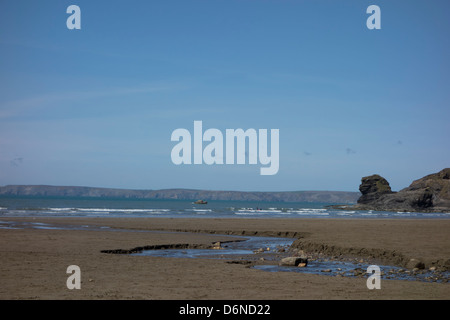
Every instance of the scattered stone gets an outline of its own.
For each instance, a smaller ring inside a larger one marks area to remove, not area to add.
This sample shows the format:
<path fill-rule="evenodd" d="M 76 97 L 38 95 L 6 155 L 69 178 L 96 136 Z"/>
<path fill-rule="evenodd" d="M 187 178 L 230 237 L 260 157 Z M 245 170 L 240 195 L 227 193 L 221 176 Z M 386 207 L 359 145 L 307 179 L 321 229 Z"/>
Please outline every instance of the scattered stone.
<path fill-rule="evenodd" d="M 251 261 L 245 260 L 233 260 L 231 261 L 226 261 L 226 263 L 231 264 L 236 264 L 251 265 L 252 263 Z"/>
<path fill-rule="evenodd" d="M 353 270 L 353 272 L 354 276 L 358 276 L 362 275 L 366 273 L 363 269 L 359 268 L 357 268 Z"/>
<path fill-rule="evenodd" d="M 417 259 L 410 259 L 406 266 L 408 269 L 412 269 L 416 268 L 419 269 L 424 269 L 425 267 L 424 263 L 421 261 Z"/>
<path fill-rule="evenodd" d="M 321 272 L 332 272 L 332 270 L 330 269 L 325 269 L 321 270 Z"/>
<path fill-rule="evenodd" d="M 225 248 L 221 247 L 221 243 L 220 242 L 216 242 L 216 244 L 215 242 L 211 248 L 211 249 L 220 250 Z"/>
<path fill-rule="evenodd" d="M 304 263 L 306 267 L 308 261 L 306 257 L 286 257 L 288 258 L 283 258 L 279 263 L 280 266 L 297 266 L 301 263 Z"/>

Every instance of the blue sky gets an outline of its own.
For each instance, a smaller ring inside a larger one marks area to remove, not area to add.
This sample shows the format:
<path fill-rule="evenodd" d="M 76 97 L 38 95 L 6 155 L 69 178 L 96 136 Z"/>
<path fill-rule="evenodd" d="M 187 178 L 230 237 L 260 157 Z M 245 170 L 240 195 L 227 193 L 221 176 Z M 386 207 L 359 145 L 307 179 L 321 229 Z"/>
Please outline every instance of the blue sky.
<path fill-rule="evenodd" d="M 23 1 L 3 0 L 0 4 L 0 185 L 15 184 L 73 185 L 141 189 L 185 188 L 256 191 L 331 190 L 357 191 L 362 176 L 378 173 L 387 178 L 395 191 L 408 186 L 413 180 L 450 166 L 450 82 L 449 1 L 277 0 L 175 1 L 94 1 L 72 0 Z M 173 129 L 184 128 L 193 131 L 193 120 L 202 120 L 204 129 L 280 129 L 280 168 L 276 176 L 259 175 L 260 165 L 173 165 L 170 156 L 174 143 L 170 139 Z M 381 9 L 381 30 L 368 30 L 366 7 L 376 3 Z M 66 8 L 73 3 L 81 8 L 81 30 L 68 30 Z"/>

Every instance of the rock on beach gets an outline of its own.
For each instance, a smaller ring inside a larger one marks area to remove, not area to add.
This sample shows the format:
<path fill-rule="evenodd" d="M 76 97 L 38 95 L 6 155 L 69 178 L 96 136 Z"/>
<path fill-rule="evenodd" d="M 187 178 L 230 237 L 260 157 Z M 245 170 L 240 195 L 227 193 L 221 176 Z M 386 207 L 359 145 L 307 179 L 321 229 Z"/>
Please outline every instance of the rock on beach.
<path fill-rule="evenodd" d="M 308 262 L 307 258 L 305 257 L 288 257 L 281 259 L 281 261 L 279 263 L 280 266 L 293 266 L 306 267 Z"/>

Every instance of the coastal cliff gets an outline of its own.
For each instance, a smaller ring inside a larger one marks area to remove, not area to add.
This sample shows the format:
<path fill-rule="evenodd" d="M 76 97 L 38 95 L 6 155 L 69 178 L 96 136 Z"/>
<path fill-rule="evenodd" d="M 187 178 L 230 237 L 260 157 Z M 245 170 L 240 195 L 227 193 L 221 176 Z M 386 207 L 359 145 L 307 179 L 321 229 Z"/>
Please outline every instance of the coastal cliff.
<path fill-rule="evenodd" d="M 392 192 L 387 180 L 378 175 L 373 175 L 362 178 L 359 189 L 362 195 L 358 200 L 356 205 L 352 206 L 351 209 L 366 210 L 389 211 L 414 212 L 450 212 L 450 168 L 446 168 L 437 173 L 431 174 L 412 182 L 410 186 L 397 192 Z M 350 208 L 347 205 L 346 209 Z"/>
<path fill-rule="evenodd" d="M 360 192 L 332 191 L 302 191 L 280 192 L 254 192 L 232 191 L 199 190 L 189 189 L 140 190 L 87 187 L 73 186 L 24 185 L 9 185 L 0 188 L 0 195 L 9 196 L 39 196 L 62 197 L 105 197 L 118 198 L 141 199 L 159 199 L 196 200 L 201 199 L 211 201 L 221 200 L 242 201 L 262 201 L 285 202 L 311 202 L 334 203 L 348 204 L 355 203 L 360 196 Z"/>

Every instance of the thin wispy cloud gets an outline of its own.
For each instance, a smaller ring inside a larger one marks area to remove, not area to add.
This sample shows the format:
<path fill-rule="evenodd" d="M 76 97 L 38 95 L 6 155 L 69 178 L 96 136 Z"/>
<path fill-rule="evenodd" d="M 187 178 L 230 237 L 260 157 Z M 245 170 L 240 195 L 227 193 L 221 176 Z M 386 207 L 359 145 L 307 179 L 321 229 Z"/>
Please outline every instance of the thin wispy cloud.
<path fill-rule="evenodd" d="M 73 101 L 89 100 L 90 99 L 137 94 L 148 93 L 152 93 L 174 89 L 174 87 L 168 86 L 161 86 L 142 85 L 134 87 L 119 87 L 88 91 L 83 91 L 63 92 L 44 94 L 22 99 L 11 101 L 1 104 L 0 111 L 0 119 L 5 119 L 23 115 L 32 109 L 50 107 L 58 103 Z"/>
<path fill-rule="evenodd" d="M 78 46 L 69 46 L 60 44 L 56 44 L 53 42 L 41 40 L 37 41 L 34 39 L 0 39 L 0 45 L 5 46 L 23 48 L 41 51 L 57 53 L 79 52 L 79 53 L 88 54 L 107 57 L 117 58 L 132 59 L 137 57 L 133 56 L 121 54 L 107 50 L 94 50 L 90 47 L 85 48 Z"/>

